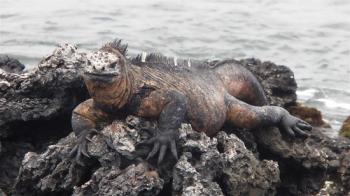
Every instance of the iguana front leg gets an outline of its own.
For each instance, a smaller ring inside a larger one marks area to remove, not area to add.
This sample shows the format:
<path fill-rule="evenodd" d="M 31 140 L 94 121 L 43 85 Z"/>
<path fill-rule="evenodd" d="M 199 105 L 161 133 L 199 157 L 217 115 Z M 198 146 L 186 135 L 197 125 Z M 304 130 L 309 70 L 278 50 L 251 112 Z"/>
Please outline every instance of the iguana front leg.
<path fill-rule="evenodd" d="M 84 165 L 81 160 L 82 156 L 83 155 L 89 158 L 89 154 L 87 152 L 87 141 L 90 140 L 89 136 L 94 133 L 98 133 L 96 129 L 99 122 L 103 122 L 108 120 L 108 115 L 103 111 L 97 107 L 95 105 L 92 99 L 90 99 L 83 102 L 76 107 L 73 112 L 71 121 L 73 130 L 77 138 L 77 145 L 72 149 L 70 153 L 71 157 L 76 156 L 76 160 L 79 165 Z"/>
<path fill-rule="evenodd" d="M 169 148 L 175 158 L 177 159 L 176 140 L 179 136 L 178 131 L 185 117 L 187 109 L 187 99 L 184 95 L 179 92 L 175 91 L 165 92 L 160 92 L 154 91 L 147 99 L 141 107 L 146 109 L 149 107 L 143 107 L 146 105 L 156 105 L 156 107 L 162 107 L 158 120 L 158 126 L 159 130 L 155 136 L 149 140 L 143 143 L 149 144 L 153 144 L 153 148 L 148 155 L 147 159 L 149 159 L 155 155 L 159 152 L 158 160 L 158 164 L 162 161 L 168 148 Z"/>
<path fill-rule="evenodd" d="M 253 106 L 239 100 L 232 96 L 227 94 L 225 97 L 225 101 L 227 105 L 227 117 L 230 122 L 234 124 L 234 126 L 241 128 L 254 128 L 264 126 L 275 126 L 279 127 L 280 131 L 285 133 L 292 137 L 299 136 L 305 137 L 309 135 L 308 131 L 309 131 L 313 128 L 309 124 L 302 120 L 292 115 L 286 110 L 280 107 L 276 106 Z"/>

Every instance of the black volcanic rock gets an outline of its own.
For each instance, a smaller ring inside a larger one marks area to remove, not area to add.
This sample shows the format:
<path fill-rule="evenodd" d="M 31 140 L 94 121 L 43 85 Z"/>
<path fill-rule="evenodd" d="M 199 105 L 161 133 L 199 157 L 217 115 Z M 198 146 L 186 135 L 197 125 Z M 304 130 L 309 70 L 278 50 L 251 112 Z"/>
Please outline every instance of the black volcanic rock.
<path fill-rule="evenodd" d="M 277 162 L 265 160 L 260 161 L 247 149 L 242 141 L 233 134 L 228 135 L 221 131 L 216 137 L 210 138 L 204 134 L 193 131 L 190 125 L 183 124 L 180 134 L 178 149 L 183 153 L 177 162 L 170 156 L 165 156 L 168 163 L 157 166 L 154 159 L 148 163 L 133 156 L 133 154 L 144 156 L 142 149 L 138 149 L 137 145 L 144 136 L 153 134 L 140 129 L 136 126 L 125 123 L 125 120 L 117 120 L 102 130 L 103 135 L 112 139 L 114 149 L 110 149 L 106 144 L 101 135 L 94 136 L 88 147 L 88 151 L 94 158 L 85 160 L 86 167 L 81 167 L 68 157 L 69 151 L 75 143 L 75 137 L 71 134 L 54 145 L 50 145 L 46 151 L 41 154 L 31 152 L 27 153 L 24 159 L 17 179 L 15 193 L 21 195 L 39 195 L 47 193 L 63 194 L 88 195 L 155 195 L 163 191 L 173 192 L 174 195 L 222 195 L 226 194 L 230 195 L 237 194 L 254 194 L 267 195 L 275 193 L 276 187 L 279 183 L 279 171 Z M 127 122 L 142 122 L 139 118 L 129 116 Z M 171 189 L 165 190 L 165 184 L 170 184 Z"/>
<path fill-rule="evenodd" d="M 11 187 L 16 176 L 24 154 L 29 151 L 35 150 L 40 151 L 45 150 L 50 143 L 54 143 L 59 139 L 67 135 L 70 131 L 70 117 L 72 109 L 83 100 L 87 98 L 87 93 L 79 75 L 79 70 L 83 63 L 83 53 L 77 54 L 75 46 L 64 44 L 59 47 L 50 55 L 46 57 L 39 63 L 38 67 L 28 71 L 19 73 L 7 72 L 0 68 L 0 166 L 1 170 L 0 175 L 0 187 L 7 192 Z"/>
<path fill-rule="evenodd" d="M 154 122 L 130 116 L 125 119 L 121 117 L 103 129 L 101 134 L 94 136 L 87 147 L 92 159 L 84 159 L 85 166 L 81 166 L 67 156 L 76 141 L 70 127 L 70 118 L 72 109 L 89 96 L 79 75 L 81 69 L 84 65 L 85 54 L 79 51 L 73 46 L 65 44 L 59 47 L 49 56 L 43 59 L 35 69 L 25 72 L 13 73 L 0 70 L 0 134 L 0 190 L 10 195 L 110 195 L 114 194 L 125 195 L 199 195 L 311 195 L 327 193 L 342 195 L 348 194 L 350 189 L 350 163 L 349 159 L 350 141 L 345 138 L 332 139 L 324 135 L 321 127 L 315 127 L 308 139 L 289 139 L 282 135 L 277 128 L 250 130 L 238 130 L 227 127 L 215 136 L 211 138 L 202 133 L 196 133 L 187 123 L 183 125 L 178 143 L 179 161 L 168 155 L 161 165 L 155 164 L 156 160 L 144 161 L 148 148 L 136 144 L 154 134 L 152 127 L 156 126 Z M 296 105 L 296 84 L 293 73 L 289 68 L 268 62 L 262 62 L 256 59 L 247 59 L 239 61 L 255 74 L 262 84 L 271 104 L 286 107 Z M 105 137 L 112 138 L 114 149 L 109 148 L 104 141 Z"/>
<path fill-rule="evenodd" d="M 87 94 L 79 74 L 79 70 L 84 62 L 84 53 L 77 53 L 75 47 L 71 45 L 65 44 L 59 47 L 49 56 L 45 58 L 39 63 L 38 67 L 25 73 L 18 74 L 6 72 L 0 69 L 0 111 L 3 115 L 0 116 L 0 138 L 13 134 L 13 129 L 17 128 L 18 122 L 21 124 L 32 121 L 39 120 L 49 120 L 56 117 L 69 114 L 73 108 L 85 98 L 87 97 Z M 11 132 L 7 131 L 11 128 Z"/>
<path fill-rule="evenodd" d="M 7 72 L 12 73 L 19 73 L 23 71 L 25 67 L 25 66 L 16 59 L 8 56 L 9 55 L 0 55 L 0 69 L 1 69 Z"/>
<path fill-rule="evenodd" d="M 246 59 L 240 60 L 240 63 L 253 73 L 254 73 L 257 78 L 262 85 L 266 95 L 270 104 L 279 106 L 284 107 L 295 104 L 297 97 L 296 93 L 297 85 L 296 80 L 295 82 L 294 74 L 291 69 L 286 66 L 281 65 L 277 65 L 271 62 L 263 62 L 258 59 L 250 58 Z"/>

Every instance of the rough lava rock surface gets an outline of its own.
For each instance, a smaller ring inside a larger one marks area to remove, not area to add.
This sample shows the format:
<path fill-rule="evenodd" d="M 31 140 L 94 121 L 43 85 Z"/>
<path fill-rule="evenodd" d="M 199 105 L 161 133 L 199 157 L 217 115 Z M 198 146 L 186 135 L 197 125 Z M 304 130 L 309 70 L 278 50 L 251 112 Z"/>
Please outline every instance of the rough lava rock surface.
<path fill-rule="evenodd" d="M 73 108 L 88 96 L 81 78 L 79 76 L 79 70 L 84 61 L 83 59 L 84 53 L 76 53 L 76 47 L 68 44 L 64 44 L 55 49 L 54 53 L 44 58 L 35 69 L 20 73 L 10 72 L 6 69 L 0 68 L 0 169 L 0 188 L 6 191 L 10 189 L 17 174 L 20 163 L 25 153 L 34 150 L 45 150 L 48 145 L 55 142 L 60 138 L 67 135 L 70 131 L 70 116 Z M 9 62 L 8 57 L 1 57 L 0 63 L 4 63 Z M 9 61 L 14 63 L 14 60 Z"/>
<path fill-rule="evenodd" d="M 325 193 L 333 195 L 348 195 L 350 188 L 350 141 L 341 137 L 334 139 L 329 138 L 323 134 L 322 127 L 313 128 L 312 136 L 304 140 L 300 139 L 291 140 L 281 135 L 277 128 L 250 130 L 236 130 L 228 127 L 211 139 L 204 134 L 193 131 L 189 125 L 183 124 L 178 144 L 179 161 L 169 156 L 161 165 L 157 165 L 155 160 L 143 161 L 149 148 L 138 144 L 153 135 L 156 123 L 130 116 L 117 119 L 94 136 L 88 146 L 88 151 L 91 155 L 90 159 L 84 159 L 85 166 L 81 166 L 67 156 L 76 141 L 74 134 L 70 132 L 70 118 L 72 109 L 89 96 L 79 75 L 80 70 L 84 65 L 85 54 L 78 51 L 76 47 L 68 44 L 63 44 L 56 49 L 53 54 L 44 58 L 35 69 L 26 72 L 12 73 L 0 69 L 0 114 L 0 142 L 0 190 L 10 195 L 182 195 L 324 195 Z M 296 85 L 292 71 L 284 66 L 278 66 L 270 62 L 262 62 L 256 59 L 246 59 L 239 61 L 255 74 L 263 86 L 271 104 L 287 107 L 296 105 Z M 107 137 L 113 140 L 113 150 L 103 141 Z"/>
<path fill-rule="evenodd" d="M 69 114 L 74 106 L 87 96 L 82 80 L 79 75 L 79 71 L 84 62 L 84 53 L 78 53 L 76 47 L 68 44 L 64 44 L 57 48 L 52 55 L 47 56 L 39 63 L 38 67 L 28 72 L 19 74 L 7 72 L 0 68 L 0 111 L 3 115 L 0 116 L 0 138 L 9 136 L 7 135 L 15 134 L 13 130 L 17 128 L 17 122 L 23 123 L 38 120 L 48 120 L 65 114 Z"/>
<path fill-rule="evenodd" d="M 127 123 L 123 120 L 117 120 L 102 130 L 103 135 L 95 135 L 88 147 L 88 151 L 94 158 L 90 160 L 85 160 L 86 167 L 81 167 L 68 157 L 69 151 L 76 140 L 72 133 L 54 145 L 50 145 L 44 153 L 40 154 L 29 152 L 24 157 L 15 188 L 15 194 L 24 195 L 40 195 L 45 193 L 70 194 L 73 190 L 73 195 L 156 195 L 163 191 L 171 191 L 175 195 L 224 195 L 247 194 L 270 195 L 274 193 L 279 182 L 279 171 L 277 162 L 265 160 L 260 161 L 247 149 L 242 141 L 233 134 L 228 135 L 221 131 L 216 137 L 210 138 L 204 134 L 193 131 L 190 125 L 184 124 L 181 130 L 178 148 L 182 153 L 178 161 L 170 161 L 174 164 L 165 164 L 159 167 L 151 160 L 149 164 L 134 155 L 143 155 L 144 150 L 136 145 L 141 141 L 142 135 L 152 135 L 149 130 L 145 131 Z M 109 148 L 104 141 L 103 136 L 111 137 L 114 149 Z M 142 123 L 143 120 L 129 115 L 127 122 L 134 121 Z M 172 189 L 164 190 L 165 184 L 170 184 Z M 172 156 L 167 156 L 167 161 L 171 160 Z"/>
<path fill-rule="evenodd" d="M 19 73 L 23 71 L 25 67 L 25 66 L 16 59 L 12 57 L 10 57 L 6 55 L 0 55 L 0 69 L 1 69 L 7 72 L 15 73 Z"/>

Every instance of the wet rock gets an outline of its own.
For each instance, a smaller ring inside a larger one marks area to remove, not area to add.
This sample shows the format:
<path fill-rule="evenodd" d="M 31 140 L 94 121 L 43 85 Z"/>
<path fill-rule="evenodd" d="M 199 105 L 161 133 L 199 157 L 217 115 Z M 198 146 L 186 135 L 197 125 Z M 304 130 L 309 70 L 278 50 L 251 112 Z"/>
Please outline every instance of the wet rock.
<path fill-rule="evenodd" d="M 339 133 L 340 135 L 346 137 L 350 138 L 350 116 L 344 121 Z"/>
<path fill-rule="evenodd" d="M 8 56 L 9 55 L 0 55 L 0 69 L 4 70 L 5 72 L 14 73 L 19 73 L 23 71 L 25 67 L 25 66 L 16 59 Z"/>

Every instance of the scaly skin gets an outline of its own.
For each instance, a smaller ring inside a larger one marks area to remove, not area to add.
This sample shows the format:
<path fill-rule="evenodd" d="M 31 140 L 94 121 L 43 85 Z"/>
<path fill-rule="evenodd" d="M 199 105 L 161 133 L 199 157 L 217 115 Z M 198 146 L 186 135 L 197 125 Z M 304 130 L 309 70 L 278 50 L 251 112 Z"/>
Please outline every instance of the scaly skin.
<path fill-rule="evenodd" d="M 210 64 L 203 62 L 193 62 L 182 60 L 178 65 L 176 60 L 153 54 L 147 56 L 143 55 L 130 60 L 125 58 L 126 46 L 120 44 L 120 40 L 108 44 L 98 51 L 89 55 L 83 77 L 91 98 L 77 106 L 73 112 L 72 119 L 72 127 L 78 138 L 78 145 L 73 149 L 72 154 L 77 154 L 77 161 L 81 159 L 81 154 L 89 156 L 86 150 L 86 143 L 89 134 L 95 132 L 99 123 L 112 121 L 117 112 L 123 110 L 130 114 L 145 118 L 158 119 L 158 134 L 153 138 L 143 143 L 154 145 L 148 156 L 149 159 L 159 152 L 158 163 L 162 161 L 168 148 L 177 159 L 176 142 L 179 128 L 184 121 L 191 124 L 194 130 L 205 133 L 210 136 L 215 135 L 222 127 L 225 122 L 230 122 L 234 127 L 251 129 L 262 126 L 277 126 L 282 131 L 291 136 L 307 136 L 311 126 L 305 122 L 291 115 L 281 107 L 271 106 L 266 106 L 267 102 L 261 86 L 253 74 L 233 60 Z"/>

